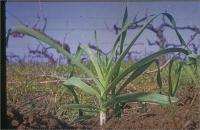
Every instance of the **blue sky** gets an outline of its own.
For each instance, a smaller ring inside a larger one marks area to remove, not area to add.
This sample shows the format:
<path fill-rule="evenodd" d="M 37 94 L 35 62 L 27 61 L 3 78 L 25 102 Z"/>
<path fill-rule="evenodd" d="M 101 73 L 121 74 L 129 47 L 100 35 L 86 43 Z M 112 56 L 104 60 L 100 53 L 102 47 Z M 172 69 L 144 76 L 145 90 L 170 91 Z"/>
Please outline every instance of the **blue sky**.
<path fill-rule="evenodd" d="M 64 41 L 65 34 L 66 36 L 65 42 L 69 44 L 72 52 L 74 53 L 79 43 L 86 44 L 90 42 L 91 44 L 95 44 L 94 34 L 94 30 L 98 31 L 97 32 L 97 37 L 100 44 L 101 49 L 105 51 L 109 51 L 114 43 L 117 36 L 112 30 L 114 23 L 120 27 L 126 3 L 118 2 L 73 2 L 41 2 L 40 4 L 37 2 L 7 2 L 6 9 L 7 25 L 7 29 L 21 24 L 13 17 L 15 16 L 26 24 L 32 26 L 37 20 L 37 16 L 39 13 L 40 17 L 43 13 L 47 18 L 48 22 L 47 24 L 46 33 L 50 36 L 62 42 Z M 188 25 L 200 27 L 200 2 L 196 1 L 190 2 L 178 2 L 168 1 L 164 2 L 131 2 L 127 3 L 128 8 L 129 20 L 131 21 L 137 13 L 138 19 L 144 16 L 145 12 L 148 12 L 148 14 L 155 14 L 166 11 L 170 13 L 174 16 L 178 26 L 183 26 Z M 9 46 L 7 49 L 7 54 L 12 53 L 22 56 L 28 53 L 27 47 L 34 48 L 38 45 L 38 41 L 32 38 L 26 36 L 22 39 L 18 38 L 10 38 L 9 42 Z M 148 39 L 153 41 L 156 40 L 155 34 L 145 31 L 145 33 L 138 39 L 137 43 L 146 43 L 147 38 Z M 174 33 L 170 31 L 166 31 L 166 37 L 168 41 L 174 43 L 179 43 Z M 144 53 L 145 46 L 147 48 L 148 52 L 155 51 L 156 47 L 149 47 L 142 45 L 137 45 L 133 49 Z M 190 38 L 191 32 L 185 31 L 181 33 L 186 41 Z M 127 37 L 128 42 L 134 35 L 134 31 L 129 31 Z M 198 37 L 194 42 L 200 43 L 200 38 Z M 44 25 L 42 19 L 39 24 L 40 26 Z M 159 20 L 157 20 L 153 23 L 159 24 Z M 111 30 L 111 31 L 106 27 L 108 26 Z"/>

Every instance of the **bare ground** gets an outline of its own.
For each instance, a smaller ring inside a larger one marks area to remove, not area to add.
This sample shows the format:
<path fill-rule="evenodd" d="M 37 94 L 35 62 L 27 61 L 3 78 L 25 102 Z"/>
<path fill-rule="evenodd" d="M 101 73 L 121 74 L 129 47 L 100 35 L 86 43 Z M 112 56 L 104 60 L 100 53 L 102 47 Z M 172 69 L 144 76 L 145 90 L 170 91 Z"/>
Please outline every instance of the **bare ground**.
<path fill-rule="evenodd" d="M 184 128 L 189 129 L 200 129 L 200 112 L 199 108 L 200 96 L 200 89 L 192 87 L 186 87 L 178 93 L 179 101 L 173 105 L 175 107 L 165 107 L 153 104 L 146 104 L 147 110 L 142 112 L 138 107 L 138 103 L 134 103 L 128 104 L 121 118 L 115 117 L 110 118 L 104 128 L 121 129 L 134 129 L 138 128 L 143 129 L 149 128 L 150 129 Z M 47 95 L 43 97 L 35 99 L 34 102 L 31 100 L 26 104 L 16 102 L 15 104 L 8 99 L 7 104 L 8 108 L 7 110 L 8 124 L 8 128 L 26 129 L 45 128 L 54 128 L 75 129 L 95 129 L 100 128 L 99 123 L 99 118 L 94 118 L 84 122 L 77 124 L 70 125 L 62 120 L 58 119 L 55 115 L 55 110 L 54 105 L 49 102 L 50 97 Z M 30 98 L 31 95 L 22 96 Z M 38 97 L 34 95 L 32 98 Z"/>

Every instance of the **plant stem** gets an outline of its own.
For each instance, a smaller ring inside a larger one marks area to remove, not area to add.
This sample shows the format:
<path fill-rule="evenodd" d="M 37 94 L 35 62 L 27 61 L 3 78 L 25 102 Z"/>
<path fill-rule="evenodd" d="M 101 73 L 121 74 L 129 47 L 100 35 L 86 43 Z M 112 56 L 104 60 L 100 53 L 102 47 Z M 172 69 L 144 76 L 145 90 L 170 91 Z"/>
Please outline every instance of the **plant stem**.
<path fill-rule="evenodd" d="M 100 126 L 103 126 L 106 122 L 106 112 L 104 111 L 100 111 Z"/>

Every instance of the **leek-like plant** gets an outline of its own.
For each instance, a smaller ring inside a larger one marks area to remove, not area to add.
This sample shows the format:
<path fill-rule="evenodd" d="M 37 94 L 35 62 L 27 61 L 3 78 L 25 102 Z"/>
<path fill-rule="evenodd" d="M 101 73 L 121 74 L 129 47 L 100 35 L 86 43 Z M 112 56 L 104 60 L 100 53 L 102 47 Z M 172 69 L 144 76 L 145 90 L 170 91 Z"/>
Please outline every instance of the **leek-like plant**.
<path fill-rule="evenodd" d="M 87 54 L 95 70 L 95 74 L 88 68 L 76 57 L 71 55 L 66 51 L 62 47 L 56 43 L 50 38 L 42 33 L 34 29 L 23 26 L 19 26 L 12 29 L 11 32 L 20 33 L 33 37 L 46 43 L 68 58 L 73 63 L 81 69 L 88 77 L 92 79 L 93 83 L 94 84 L 90 85 L 82 80 L 78 77 L 71 77 L 65 80 L 63 84 L 66 89 L 70 94 L 74 96 L 75 102 L 74 104 L 67 104 L 58 108 L 61 110 L 67 108 L 78 109 L 82 116 L 84 111 L 89 111 L 98 112 L 100 116 L 100 125 L 106 124 L 107 114 L 108 110 L 111 109 L 117 113 L 121 111 L 123 105 L 130 102 L 151 102 L 163 105 L 170 105 L 171 103 L 176 101 L 176 97 L 170 97 L 167 95 L 163 95 L 160 90 L 160 93 L 142 92 L 126 93 L 122 93 L 125 87 L 143 73 L 151 64 L 155 63 L 158 69 L 157 76 L 157 81 L 161 91 L 162 85 L 159 66 L 160 67 L 158 58 L 166 54 L 175 52 L 182 53 L 188 55 L 191 53 L 187 47 L 185 42 L 179 33 L 176 28 L 176 24 L 174 18 L 168 13 L 162 13 L 151 17 L 136 34 L 133 38 L 128 44 L 124 45 L 125 40 L 127 31 L 130 25 L 127 19 L 128 15 L 127 8 L 126 8 L 123 19 L 122 25 L 122 29 L 113 47 L 112 51 L 110 55 L 105 55 L 100 53 L 96 53 L 87 46 L 81 46 L 82 51 Z M 183 46 L 183 48 L 169 48 L 161 50 L 150 55 L 129 66 L 128 68 L 122 69 L 121 65 L 126 55 L 139 37 L 149 24 L 160 15 L 163 15 L 168 18 L 172 25 L 177 35 L 180 42 Z M 89 95 L 93 96 L 98 101 L 98 106 L 91 105 L 87 104 L 81 104 L 78 98 L 77 88 L 81 90 Z M 119 54 L 116 58 L 116 52 L 119 52 Z M 173 96 L 174 94 L 169 95 Z"/>

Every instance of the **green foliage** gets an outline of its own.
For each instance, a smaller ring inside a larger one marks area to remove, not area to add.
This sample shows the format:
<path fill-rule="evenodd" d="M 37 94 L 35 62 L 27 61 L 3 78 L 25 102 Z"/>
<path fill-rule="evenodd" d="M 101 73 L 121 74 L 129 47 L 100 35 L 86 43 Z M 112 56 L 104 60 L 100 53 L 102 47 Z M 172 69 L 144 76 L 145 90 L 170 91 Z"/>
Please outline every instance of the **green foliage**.
<path fill-rule="evenodd" d="M 196 56 L 191 59 L 191 54 L 187 56 L 190 58 L 186 61 L 177 61 L 176 64 L 174 59 L 173 59 L 170 61 L 169 66 L 168 82 L 169 88 L 169 95 L 171 96 L 175 96 L 177 92 L 177 90 L 179 90 L 181 86 L 179 85 L 181 77 L 182 72 L 184 71 L 187 76 L 188 74 L 189 78 L 190 76 L 193 82 L 194 82 L 196 87 L 199 87 L 199 80 L 197 78 L 199 73 L 198 72 L 197 67 L 200 63 L 199 61 L 200 61 L 199 57 L 197 56 Z M 175 64 L 173 69 L 172 70 L 173 64 Z M 195 55 L 193 54 L 192 54 L 193 56 Z M 172 81 L 173 78 L 173 83 Z M 187 79 L 186 77 L 185 79 Z"/>

